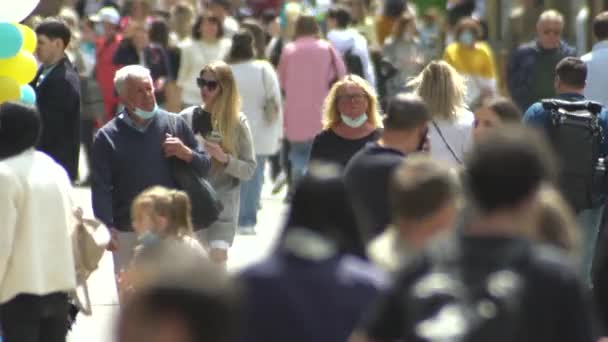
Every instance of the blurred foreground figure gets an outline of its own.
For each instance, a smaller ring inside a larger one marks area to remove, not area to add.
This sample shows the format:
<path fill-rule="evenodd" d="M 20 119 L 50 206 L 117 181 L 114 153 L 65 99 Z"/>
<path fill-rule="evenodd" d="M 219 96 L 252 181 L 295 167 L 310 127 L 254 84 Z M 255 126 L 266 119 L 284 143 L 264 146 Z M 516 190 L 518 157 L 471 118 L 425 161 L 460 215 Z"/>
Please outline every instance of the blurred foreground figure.
<path fill-rule="evenodd" d="M 34 149 L 41 134 L 41 118 L 36 109 L 19 103 L 5 102 L 0 107 L 0 322 L 2 328 L 2 336 L 5 342 L 65 342 L 68 313 L 68 292 L 76 288 L 76 276 L 70 235 L 72 202 L 70 197 L 71 187 L 67 172 L 49 156 Z"/>
<path fill-rule="evenodd" d="M 170 246 L 156 250 L 161 259 L 163 254 L 174 257 L 175 263 L 171 265 L 165 264 L 159 267 L 154 277 L 148 279 L 121 308 L 116 341 L 121 342 L 143 341 L 152 342 L 232 342 L 238 334 L 240 299 L 238 287 L 225 273 L 209 263 L 201 263 L 200 258 L 193 258 L 186 253 L 181 253 Z"/>
<path fill-rule="evenodd" d="M 319 166 L 313 164 L 308 173 L 296 187 L 289 215 L 282 238 L 275 252 L 266 260 L 245 270 L 240 276 L 244 283 L 246 299 L 244 333 L 240 341 L 252 342 L 256 341 L 323 342 L 345 341 L 379 290 L 386 282 L 384 275 L 367 262 L 356 256 L 363 253 L 346 190 L 338 169 L 329 165 Z"/>
<path fill-rule="evenodd" d="M 539 135 L 522 128 L 506 128 L 476 143 L 466 164 L 464 179 L 470 205 L 474 208 L 470 219 L 464 225 L 462 235 L 433 243 L 398 275 L 391 289 L 385 293 L 355 335 L 352 341 L 464 341 L 468 342 L 487 341 L 592 341 L 591 317 L 584 290 L 567 261 L 557 250 L 535 245 L 525 237 L 538 225 L 542 184 L 552 179 L 553 162 L 546 143 L 539 139 Z"/>

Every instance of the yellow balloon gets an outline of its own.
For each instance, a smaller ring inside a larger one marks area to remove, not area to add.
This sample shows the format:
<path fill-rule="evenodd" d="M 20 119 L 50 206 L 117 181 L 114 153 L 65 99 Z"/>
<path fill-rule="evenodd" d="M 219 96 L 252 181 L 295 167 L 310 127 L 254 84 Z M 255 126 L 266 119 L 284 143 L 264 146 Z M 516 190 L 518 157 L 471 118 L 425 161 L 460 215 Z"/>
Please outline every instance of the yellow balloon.
<path fill-rule="evenodd" d="M 11 78 L 7 77 L 0 77 L 0 103 L 7 102 L 5 101 L 20 100 L 20 87 L 17 81 Z"/>
<path fill-rule="evenodd" d="M 17 28 L 19 29 L 21 33 L 23 38 L 23 42 L 22 49 L 31 53 L 34 53 L 37 43 L 37 37 L 35 33 L 30 27 L 20 24 L 16 24 Z"/>
<path fill-rule="evenodd" d="M 0 76 L 10 77 L 15 80 L 21 85 L 28 84 L 35 76 L 38 68 L 36 60 L 32 54 L 22 49 L 16 56 L 5 59 L 0 59 Z"/>

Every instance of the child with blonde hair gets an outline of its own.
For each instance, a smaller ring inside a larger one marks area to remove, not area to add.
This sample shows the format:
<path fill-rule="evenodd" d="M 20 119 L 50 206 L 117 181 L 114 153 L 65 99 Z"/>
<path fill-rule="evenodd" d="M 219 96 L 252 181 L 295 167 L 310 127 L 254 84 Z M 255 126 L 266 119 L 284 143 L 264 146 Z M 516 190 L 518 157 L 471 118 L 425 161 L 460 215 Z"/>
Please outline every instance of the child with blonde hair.
<path fill-rule="evenodd" d="M 135 198 L 131 206 L 132 226 L 138 236 L 138 244 L 135 248 L 135 254 L 129 270 L 120 274 L 119 280 L 119 287 L 121 298 L 128 292 L 132 291 L 148 281 L 153 280 L 158 271 L 179 263 L 199 259 L 203 262 L 207 260 L 207 254 L 196 238 L 192 238 L 193 232 L 191 218 L 191 206 L 189 197 L 184 191 L 172 190 L 159 186 L 154 186 L 144 191 Z"/>

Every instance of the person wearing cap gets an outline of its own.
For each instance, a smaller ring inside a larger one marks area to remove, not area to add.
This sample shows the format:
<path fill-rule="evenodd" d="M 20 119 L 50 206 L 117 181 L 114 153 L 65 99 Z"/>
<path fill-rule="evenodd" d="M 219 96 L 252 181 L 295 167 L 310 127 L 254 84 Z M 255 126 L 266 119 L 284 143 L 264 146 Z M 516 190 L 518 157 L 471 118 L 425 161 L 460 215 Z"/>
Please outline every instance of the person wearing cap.
<path fill-rule="evenodd" d="M 118 100 L 114 91 L 114 86 L 113 82 L 115 74 L 119 67 L 113 63 L 113 57 L 117 49 L 122 38 L 119 33 L 120 15 L 114 7 L 104 7 L 95 15 L 91 16 L 91 20 L 95 22 L 95 29 L 99 37 L 100 37 L 96 43 L 96 60 L 95 75 L 102 92 L 106 113 L 105 121 L 111 120 L 116 112 Z"/>
<path fill-rule="evenodd" d="M 391 220 L 388 190 L 392 173 L 408 154 L 422 150 L 426 143 L 430 115 L 426 105 L 418 95 L 400 93 L 390 100 L 383 122 L 384 130 L 378 142 L 370 143 L 352 157 L 344 172 L 345 181 L 353 204 L 356 220 L 364 240 L 368 242 L 384 230 Z"/>
<path fill-rule="evenodd" d="M 44 129 L 37 147 L 41 151 L 49 155 L 67 171 L 72 181 L 76 180 L 78 176 L 78 167 L 80 140 L 80 80 L 77 72 L 67 56 L 65 51 L 71 40 L 71 31 L 65 22 L 55 18 L 47 18 L 38 25 L 35 30 L 38 42 L 35 54 L 41 65 L 34 79 L 30 84 L 36 90 L 36 102 L 41 118 Z"/>
<path fill-rule="evenodd" d="M 76 288 L 76 278 L 71 239 L 69 233 L 73 226 L 71 220 L 72 202 L 70 197 L 71 185 L 66 171 L 47 155 L 34 149 L 41 135 L 42 128 L 40 115 L 34 107 L 15 102 L 6 102 L 0 105 L 0 192 L 2 196 L 0 203 L 0 321 L 4 342 L 42 341 L 62 342 L 66 339 L 68 310 L 68 292 Z"/>

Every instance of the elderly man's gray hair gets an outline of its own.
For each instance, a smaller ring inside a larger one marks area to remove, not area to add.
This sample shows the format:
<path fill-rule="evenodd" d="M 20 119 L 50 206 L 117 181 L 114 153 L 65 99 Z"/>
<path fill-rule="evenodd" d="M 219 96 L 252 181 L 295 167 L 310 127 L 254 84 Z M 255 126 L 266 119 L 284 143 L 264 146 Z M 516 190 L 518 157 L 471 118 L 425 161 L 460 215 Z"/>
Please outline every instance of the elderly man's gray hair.
<path fill-rule="evenodd" d="M 126 89 L 126 83 L 128 79 L 139 79 L 137 80 L 146 79 L 151 79 L 150 70 L 142 66 L 138 65 L 129 65 L 123 67 L 116 72 L 114 79 L 114 86 L 119 96 L 123 96 Z"/>

